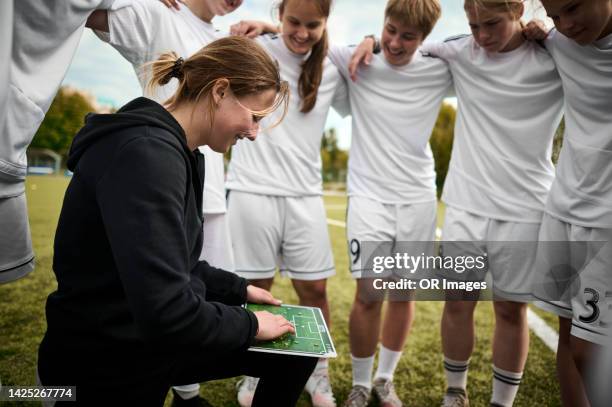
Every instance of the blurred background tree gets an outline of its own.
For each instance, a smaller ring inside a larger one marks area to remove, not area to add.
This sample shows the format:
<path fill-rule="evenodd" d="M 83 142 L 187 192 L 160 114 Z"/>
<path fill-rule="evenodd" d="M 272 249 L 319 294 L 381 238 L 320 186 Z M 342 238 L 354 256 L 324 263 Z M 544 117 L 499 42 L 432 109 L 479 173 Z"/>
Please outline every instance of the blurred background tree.
<path fill-rule="evenodd" d="M 96 111 L 96 108 L 90 99 L 87 94 L 70 88 L 62 87 L 54 99 L 49 110 L 46 115 L 30 146 L 31 148 L 42 149 L 49 149 L 64 156 L 66 155 L 70 147 L 73 138 L 84 123 L 84 118 L 88 113 Z"/>
<path fill-rule="evenodd" d="M 438 197 L 440 197 L 444 183 L 448 170 L 454 138 L 454 129 L 456 114 L 455 108 L 451 105 L 444 103 L 441 108 L 431 136 L 430 142 L 435 161 L 436 178 L 436 182 Z"/>
<path fill-rule="evenodd" d="M 321 148 L 322 170 L 323 182 L 346 182 L 347 167 L 348 159 L 348 152 L 339 148 L 336 130 L 333 128 L 326 131 L 322 139 Z"/>

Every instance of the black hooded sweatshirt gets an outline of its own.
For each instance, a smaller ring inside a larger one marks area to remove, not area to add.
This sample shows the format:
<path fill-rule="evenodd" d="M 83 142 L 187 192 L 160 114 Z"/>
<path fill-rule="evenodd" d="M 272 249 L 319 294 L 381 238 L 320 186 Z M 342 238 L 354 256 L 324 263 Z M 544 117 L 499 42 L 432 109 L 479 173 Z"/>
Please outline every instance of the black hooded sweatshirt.
<path fill-rule="evenodd" d="M 184 132 L 177 121 L 160 105 L 146 98 L 137 98 L 114 114 L 90 115 L 74 140 L 69 154 L 68 167 L 74 174 L 66 193 L 55 238 L 53 267 L 59 288 L 49 296 L 46 307 L 48 328 L 44 341 L 46 350 L 68 349 L 75 356 L 93 352 L 113 354 L 154 353 L 234 351 L 247 348 L 254 340 L 258 327 L 255 315 L 239 306 L 246 301 L 246 280 L 198 260 L 202 246 L 202 202 L 204 167 L 202 154 L 189 150 Z"/>

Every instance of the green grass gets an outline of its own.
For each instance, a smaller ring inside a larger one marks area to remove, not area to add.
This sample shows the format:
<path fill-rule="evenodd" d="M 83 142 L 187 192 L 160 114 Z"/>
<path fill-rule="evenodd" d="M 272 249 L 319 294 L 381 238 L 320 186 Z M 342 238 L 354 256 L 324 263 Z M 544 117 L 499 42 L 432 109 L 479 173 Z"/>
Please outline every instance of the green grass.
<path fill-rule="evenodd" d="M 64 192 L 69 179 L 61 177 L 28 177 L 27 192 L 34 247 L 37 255 L 37 269 L 29 277 L 7 285 L 0 285 L 0 378 L 3 385 L 34 385 L 37 349 L 45 329 L 44 305 L 47 295 L 57 287 L 51 270 L 53 238 Z M 442 307 L 442 302 L 418 302 L 413 330 L 397 370 L 395 381 L 398 392 L 406 406 L 434 406 L 439 404 L 445 383 L 441 360 L 439 326 Z M 331 329 L 338 355 L 330 364 L 332 385 L 338 402 L 344 401 L 351 387 L 351 369 L 348 339 L 348 318 L 356 285 L 349 273 L 344 227 L 330 226 L 330 234 L 338 274 L 329 280 L 328 287 L 332 321 Z M 514 406 L 559 406 L 559 389 L 555 374 L 555 356 L 536 336 L 532 335 L 530 352 L 523 382 Z M 471 364 L 468 388 L 473 406 L 488 405 L 491 388 L 491 352 L 490 343 L 494 322 L 491 304 L 484 302 L 478 306 L 475 319 L 476 323 L 477 340 Z M 237 378 L 206 383 L 201 393 L 217 406 L 236 406 L 234 386 Z M 277 278 L 272 292 L 286 303 L 297 303 L 297 298 L 288 279 Z M 346 197 L 325 197 L 326 205 L 330 206 L 328 217 L 344 222 Z M 298 406 L 310 406 L 307 396 L 302 396 Z M 23 403 L 24 406 L 34 406 L 38 403 Z M 15 405 L 0 402 L 0 406 Z M 555 319 L 547 317 L 552 325 Z"/>

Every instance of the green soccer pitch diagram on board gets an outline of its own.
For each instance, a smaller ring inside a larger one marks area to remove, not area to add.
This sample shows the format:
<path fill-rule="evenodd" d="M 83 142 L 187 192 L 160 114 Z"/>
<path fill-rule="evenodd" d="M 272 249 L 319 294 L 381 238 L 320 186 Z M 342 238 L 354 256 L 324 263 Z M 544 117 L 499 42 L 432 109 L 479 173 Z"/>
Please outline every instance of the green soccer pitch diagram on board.
<path fill-rule="evenodd" d="M 249 348 L 250 351 L 290 354 L 323 358 L 331 358 L 337 356 L 330 334 L 320 309 L 318 308 L 292 305 L 283 305 L 279 306 L 255 304 L 247 304 L 246 308 L 251 311 L 267 311 L 273 314 L 278 314 L 283 316 L 295 326 L 296 334 L 286 334 L 272 341 L 264 341 L 258 342 Z"/>

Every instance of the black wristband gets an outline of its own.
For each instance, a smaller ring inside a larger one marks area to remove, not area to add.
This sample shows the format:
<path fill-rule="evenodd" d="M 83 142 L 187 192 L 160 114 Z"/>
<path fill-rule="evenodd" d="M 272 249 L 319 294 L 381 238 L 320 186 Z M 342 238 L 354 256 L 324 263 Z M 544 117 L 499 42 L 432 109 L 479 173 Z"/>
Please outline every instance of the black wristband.
<path fill-rule="evenodd" d="M 372 50 L 374 54 L 379 54 L 381 51 L 381 46 L 380 42 L 375 36 L 371 34 L 372 35 L 367 35 L 363 38 L 369 38 L 373 40 L 374 42 L 373 50 Z"/>

